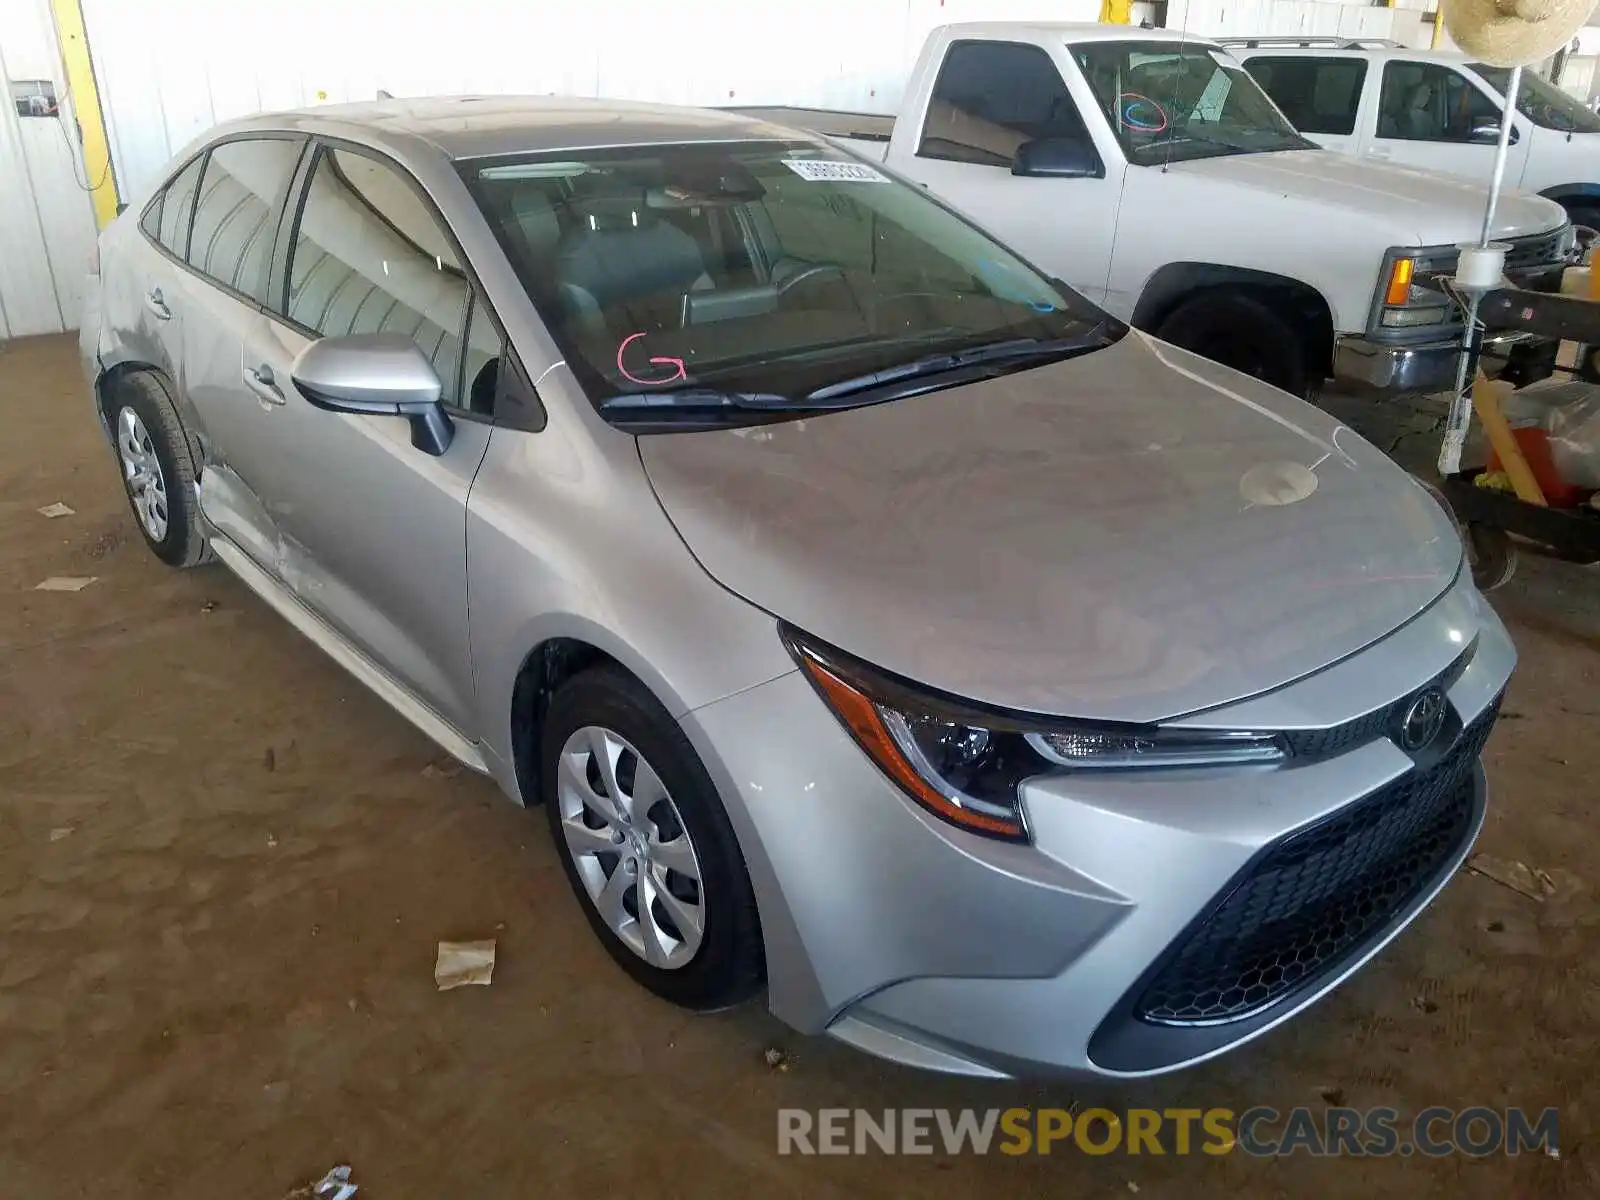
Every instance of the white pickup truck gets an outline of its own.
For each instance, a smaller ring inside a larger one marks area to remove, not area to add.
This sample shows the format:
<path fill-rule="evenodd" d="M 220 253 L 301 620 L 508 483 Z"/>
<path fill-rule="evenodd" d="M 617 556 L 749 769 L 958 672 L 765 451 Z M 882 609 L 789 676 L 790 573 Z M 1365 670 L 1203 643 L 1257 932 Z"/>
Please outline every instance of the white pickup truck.
<path fill-rule="evenodd" d="M 1490 176 L 1510 72 L 1470 61 L 1465 55 L 1412 49 L 1393 44 L 1335 38 L 1222 39 L 1300 132 L 1325 148 L 1367 159 L 1456 175 L 1483 183 Z M 1523 74 L 1510 136 L 1506 183 L 1560 202 L 1575 223 L 1600 229 L 1600 118 L 1580 101 L 1530 70 Z"/>
<path fill-rule="evenodd" d="M 908 82 L 899 118 L 809 109 L 744 109 L 785 124 L 813 129 L 925 186 L 1038 264 L 1132 325 L 1301 395 L 1312 395 L 1329 375 L 1342 385 L 1384 395 L 1440 390 L 1452 385 L 1461 332 L 1454 309 L 1416 278 L 1453 269 L 1458 244 L 1478 239 L 1485 205 L 1485 186 L 1398 167 L 1369 164 L 1321 149 L 1297 133 L 1239 63 L 1219 45 L 1173 32 L 1112 25 L 978 23 L 943 26 L 931 33 Z M 1512 245 L 1507 270 L 1520 284 L 1554 290 L 1574 239 L 1564 211 L 1550 199 L 1514 192 L 1502 196 L 1493 234 Z"/>

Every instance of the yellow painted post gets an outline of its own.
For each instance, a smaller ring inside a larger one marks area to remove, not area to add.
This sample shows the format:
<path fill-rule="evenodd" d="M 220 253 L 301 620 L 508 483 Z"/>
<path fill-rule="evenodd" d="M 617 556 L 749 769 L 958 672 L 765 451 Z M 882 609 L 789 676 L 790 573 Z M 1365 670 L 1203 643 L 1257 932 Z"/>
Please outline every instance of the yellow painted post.
<path fill-rule="evenodd" d="M 72 113 L 80 132 L 85 180 L 90 188 L 97 225 L 103 229 L 115 216 L 119 199 L 110 159 L 110 149 L 90 55 L 88 40 L 79 0 L 50 0 L 60 51 L 72 104 Z"/>
<path fill-rule="evenodd" d="M 1131 24 L 1132 0 L 1102 0 L 1099 17 L 1100 23 Z"/>
<path fill-rule="evenodd" d="M 1434 14 L 1433 21 L 1431 48 L 1437 49 L 1442 39 L 1443 29 L 1443 0 L 1436 0 L 1436 10 Z"/>

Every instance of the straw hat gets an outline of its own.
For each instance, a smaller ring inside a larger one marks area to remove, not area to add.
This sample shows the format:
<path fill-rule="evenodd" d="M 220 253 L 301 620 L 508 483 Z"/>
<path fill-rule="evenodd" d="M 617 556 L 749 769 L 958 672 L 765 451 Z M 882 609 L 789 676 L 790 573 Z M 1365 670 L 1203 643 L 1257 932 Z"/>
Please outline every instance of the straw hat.
<path fill-rule="evenodd" d="M 1452 39 L 1468 54 L 1490 66 L 1507 67 L 1536 63 L 1563 48 L 1588 21 L 1596 0 L 1443 0 L 1445 25 Z"/>

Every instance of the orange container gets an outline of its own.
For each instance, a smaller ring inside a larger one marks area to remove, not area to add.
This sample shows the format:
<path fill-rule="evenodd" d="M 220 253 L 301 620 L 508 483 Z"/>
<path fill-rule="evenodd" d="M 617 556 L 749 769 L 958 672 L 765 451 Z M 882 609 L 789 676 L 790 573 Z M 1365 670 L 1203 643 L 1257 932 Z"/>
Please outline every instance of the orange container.
<path fill-rule="evenodd" d="M 1581 503 L 1585 494 L 1583 490 L 1563 482 L 1555 466 L 1549 444 L 1548 433 L 1537 426 L 1513 429 L 1513 434 L 1550 507 L 1571 508 Z M 1491 449 L 1487 471 L 1493 472 L 1501 469 L 1500 457 Z"/>

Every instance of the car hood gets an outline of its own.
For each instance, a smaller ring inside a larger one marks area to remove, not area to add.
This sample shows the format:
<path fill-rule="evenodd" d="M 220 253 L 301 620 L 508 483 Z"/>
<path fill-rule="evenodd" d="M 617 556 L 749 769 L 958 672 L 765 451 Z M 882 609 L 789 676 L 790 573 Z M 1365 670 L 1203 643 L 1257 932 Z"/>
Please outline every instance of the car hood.
<path fill-rule="evenodd" d="M 1397 225 L 1397 244 L 1452 245 L 1480 238 L 1487 195 L 1487 181 L 1481 184 L 1436 173 L 1354 159 L 1348 155 L 1322 150 L 1233 155 L 1173 163 L 1170 172 L 1278 193 L 1286 203 L 1320 205 L 1327 208 L 1387 217 Z M 1567 220 L 1563 208 L 1549 199 L 1523 192 L 1503 190 L 1497 206 L 1493 237 L 1504 238 L 1537 234 L 1557 228 Z"/>
<path fill-rule="evenodd" d="M 1104 351 L 977 384 L 791 422 L 721 431 L 642 436 L 639 451 L 660 500 L 694 556 L 726 588 L 828 643 L 904 677 L 970 699 L 1019 710 L 1123 721 L 1153 721 L 1223 704 L 1279 686 L 1343 658 L 1399 627 L 1441 594 L 1457 574 L 1462 554 L 1455 529 L 1423 488 L 1347 428 L 1280 391 L 1135 332 Z"/>

